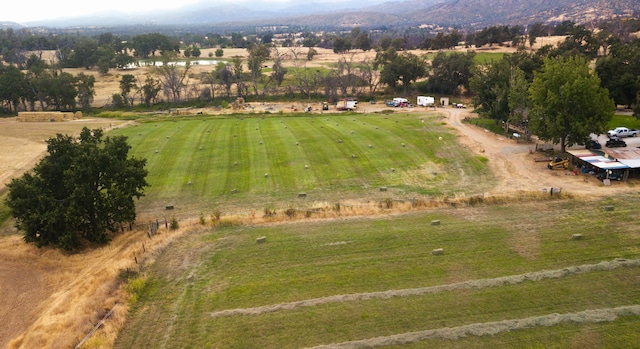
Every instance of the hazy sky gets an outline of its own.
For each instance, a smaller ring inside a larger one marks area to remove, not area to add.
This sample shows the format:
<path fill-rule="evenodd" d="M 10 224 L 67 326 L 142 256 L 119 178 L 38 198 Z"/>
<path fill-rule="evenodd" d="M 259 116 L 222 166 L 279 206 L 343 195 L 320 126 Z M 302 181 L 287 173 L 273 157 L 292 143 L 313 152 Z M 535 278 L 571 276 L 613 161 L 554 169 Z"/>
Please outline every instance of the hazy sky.
<path fill-rule="evenodd" d="M 201 2 L 213 4 L 218 3 L 242 3 L 246 0 L 209 0 L 205 1 L 197 0 L 155 0 L 151 1 L 137 0 L 102 0 L 96 1 L 74 0 L 6 0 L 0 6 L 0 21 L 11 21 L 20 23 L 24 23 L 38 20 L 75 17 L 93 14 L 120 12 L 126 13 L 147 12 L 155 9 L 159 10 L 177 8 Z M 261 2 L 293 3 L 298 2 L 304 2 L 304 0 L 258 0 Z"/>

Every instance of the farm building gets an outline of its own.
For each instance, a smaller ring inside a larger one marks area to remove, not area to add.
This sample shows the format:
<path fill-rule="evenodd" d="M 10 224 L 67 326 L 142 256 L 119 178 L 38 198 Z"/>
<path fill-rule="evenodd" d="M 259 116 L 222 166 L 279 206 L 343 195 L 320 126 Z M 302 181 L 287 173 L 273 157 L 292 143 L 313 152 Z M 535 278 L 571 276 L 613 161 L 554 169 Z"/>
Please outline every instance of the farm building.
<path fill-rule="evenodd" d="M 630 174 L 636 175 L 640 173 L 640 149 L 636 148 L 616 148 L 602 151 L 585 149 L 569 150 L 567 152 L 572 155 L 574 164 L 586 168 L 590 168 L 597 172 L 601 172 L 609 170 L 622 171 L 622 180 L 626 180 Z"/>

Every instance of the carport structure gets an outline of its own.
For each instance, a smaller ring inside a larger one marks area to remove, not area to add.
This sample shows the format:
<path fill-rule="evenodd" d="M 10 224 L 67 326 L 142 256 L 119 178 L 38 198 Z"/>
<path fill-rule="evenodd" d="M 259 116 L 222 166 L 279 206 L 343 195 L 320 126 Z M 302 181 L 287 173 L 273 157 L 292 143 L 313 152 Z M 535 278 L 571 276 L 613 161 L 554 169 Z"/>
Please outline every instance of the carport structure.
<path fill-rule="evenodd" d="M 572 155 L 576 164 L 583 166 L 588 169 L 592 169 L 595 171 L 602 171 L 617 170 L 623 172 L 622 180 L 627 181 L 630 171 L 637 171 L 640 167 L 640 149 L 633 148 L 627 149 L 612 149 L 603 151 L 583 149 L 575 150 L 568 150 L 568 153 Z"/>

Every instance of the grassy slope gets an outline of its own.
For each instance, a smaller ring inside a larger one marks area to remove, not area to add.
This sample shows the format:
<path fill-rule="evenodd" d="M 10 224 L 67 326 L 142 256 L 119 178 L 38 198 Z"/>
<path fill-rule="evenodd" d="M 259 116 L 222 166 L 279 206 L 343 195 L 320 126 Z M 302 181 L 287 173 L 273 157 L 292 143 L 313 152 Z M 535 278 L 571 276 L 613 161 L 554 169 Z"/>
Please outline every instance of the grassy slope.
<path fill-rule="evenodd" d="M 604 203 L 573 201 L 540 202 L 457 209 L 444 209 L 385 218 L 322 222 L 305 222 L 275 226 L 224 228 L 191 236 L 168 249 L 153 267 L 139 304 L 133 308 L 131 321 L 120 337 L 118 348 L 194 347 L 205 348 L 294 348 L 468 324 L 620 306 L 640 303 L 640 269 L 634 268 L 584 274 L 501 287 L 447 292 L 418 296 L 328 304 L 262 314 L 211 318 L 210 312 L 243 307 L 253 307 L 334 295 L 440 285 L 475 279 L 490 278 L 599 262 L 616 258 L 638 258 L 640 237 L 628 222 L 633 219 L 638 197 L 607 201 L 617 207 L 614 212 L 603 212 Z M 640 333 L 634 330 L 640 321 L 637 317 L 627 317 L 612 323 L 543 327 L 486 337 L 464 339 L 457 341 L 433 340 L 394 348 L 453 347 L 550 347 L 569 348 L 580 342 L 585 347 L 625 347 L 640 340 Z M 445 249 L 445 256 L 435 257 L 429 252 L 438 246 Z M 585 240 L 573 241 L 568 238 L 575 233 L 585 234 Z M 267 236 L 267 244 L 255 244 L 257 236 Z M 441 220 L 442 226 L 430 226 L 433 219 Z"/>
<path fill-rule="evenodd" d="M 472 188 L 463 186 L 459 173 L 466 173 L 483 179 L 485 190 L 493 183 L 482 161 L 454 145 L 454 139 L 435 116 L 354 114 L 335 115 L 293 117 L 271 116 L 263 119 L 258 117 L 151 122 L 113 132 L 129 136 L 133 155 L 148 158 L 149 182 L 151 186 L 139 206 L 141 213 L 157 212 L 169 204 L 176 206 L 176 214 L 192 215 L 215 208 L 252 208 L 260 210 L 268 206 L 306 205 L 294 201 L 298 192 L 307 192 L 310 201 L 328 201 L 379 196 L 378 187 L 385 186 L 390 188 L 389 197 L 409 197 L 417 195 L 439 195 L 474 190 L 482 192 L 483 186 Z"/>

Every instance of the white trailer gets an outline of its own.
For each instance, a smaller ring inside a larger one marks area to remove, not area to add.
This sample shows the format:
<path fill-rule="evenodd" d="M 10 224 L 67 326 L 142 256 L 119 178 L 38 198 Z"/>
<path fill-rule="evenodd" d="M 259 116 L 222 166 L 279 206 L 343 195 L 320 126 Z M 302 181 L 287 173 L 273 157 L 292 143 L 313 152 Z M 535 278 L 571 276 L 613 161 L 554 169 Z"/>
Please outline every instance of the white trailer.
<path fill-rule="evenodd" d="M 417 99 L 417 104 L 418 106 L 433 107 L 435 104 L 435 98 L 430 96 L 418 96 Z"/>
<path fill-rule="evenodd" d="M 336 104 L 336 109 L 339 110 L 353 110 L 357 109 L 358 100 L 345 99 L 340 101 Z"/>

